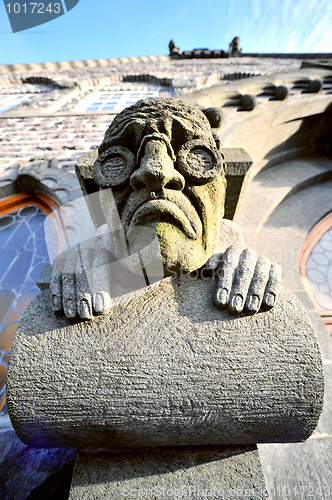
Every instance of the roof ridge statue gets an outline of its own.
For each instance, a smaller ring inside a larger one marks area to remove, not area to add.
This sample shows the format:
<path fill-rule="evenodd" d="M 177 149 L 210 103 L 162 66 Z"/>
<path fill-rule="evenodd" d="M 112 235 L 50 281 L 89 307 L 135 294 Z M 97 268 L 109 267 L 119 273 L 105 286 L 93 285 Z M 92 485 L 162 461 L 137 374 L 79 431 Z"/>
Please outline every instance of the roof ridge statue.
<path fill-rule="evenodd" d="M 238 36 L 237 36 L 233 38 L 232 42 L 230 42 L 229 47 L 229 53 L 231 57 L 236 57 L 242 54 L 242 48 L 240 48 L 240 40 Z"/>

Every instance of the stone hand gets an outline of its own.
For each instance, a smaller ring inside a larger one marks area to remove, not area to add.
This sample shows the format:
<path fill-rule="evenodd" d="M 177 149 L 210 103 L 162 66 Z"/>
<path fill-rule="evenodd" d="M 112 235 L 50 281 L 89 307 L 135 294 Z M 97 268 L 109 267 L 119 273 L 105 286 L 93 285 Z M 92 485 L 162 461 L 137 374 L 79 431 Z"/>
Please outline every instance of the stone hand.
<path fill-rule="evenodd" d="M 52 307 L 55 312 L 63 312 L 67 318 L 71 319 L 78 316 L 82 319 L 90 319 L 95 315 L 108 313 L 111 308 L 111 301 L 109 287 L 108 265 L 109 259 L 109 252 L 104 248 L 98 248 L 98 243 L 91 247 L 85 247 L 83 248 L 79 245 L 61 254 L 54 263 L 50 282 L 51 300 Z"/>
<path fill-rule="evenodd" d="M 230 246 L 222 256 L 217 275 L 217 285 L 214 300 L 216 305 L 221 308 L 223 307 L 228 308 L 232 314 L 239 314 L 244 310 L 249 314 L 253 314 L 257 312 L 261 309 L 271 309 L 275 304 L 281 284 L 281 266 L 272 263 L 265 257 L 259 256 L 253 251 L 246 249 L 244 250 L 235 246 Z"/>

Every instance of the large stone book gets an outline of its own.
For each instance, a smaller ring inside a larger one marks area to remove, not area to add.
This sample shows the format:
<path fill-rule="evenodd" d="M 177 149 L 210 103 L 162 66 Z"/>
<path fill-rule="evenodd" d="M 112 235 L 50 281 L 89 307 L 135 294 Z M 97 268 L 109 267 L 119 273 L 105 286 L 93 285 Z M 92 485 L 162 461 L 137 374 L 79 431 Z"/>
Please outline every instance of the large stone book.
<path fill-rule="evenodd" d="M 138 292 L 120 297 L 111 315 L 99 317 L 91 321 L 71 322 L 51 310 L 48 290 L 39 295 L 25 313 L 15 338 L 8 371 L 7 398 L 11 419 L 17 434 L 24 443 L 37 447 L 113 448 L 132 446 L 221 445 L 272 442 L 292 442 L 306 440 L 317 425 L 323 402 L 323 371 L 318 344 L 307 314 L 297 298 L 283 288 L 276 305 L 271 310 L 251 315 L 242 314 L 237 318 L 215 307 L 212 300 L 215 283 L 213 279 L 197 279 L 188 274 L 177 278 L 167 278 Z"/>

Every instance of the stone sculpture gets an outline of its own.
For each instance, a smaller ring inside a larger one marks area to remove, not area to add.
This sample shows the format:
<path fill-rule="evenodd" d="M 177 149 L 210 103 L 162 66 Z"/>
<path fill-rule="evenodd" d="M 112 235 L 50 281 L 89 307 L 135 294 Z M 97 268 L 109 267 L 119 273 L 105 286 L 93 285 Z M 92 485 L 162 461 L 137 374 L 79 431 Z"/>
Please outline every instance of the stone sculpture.
<path fill-rule="evenodd" d="M 176 46 L 174 41 L 172 40 L 171 39 L 168 46 L 169 48 L 169 55 L 172 56 L 180 56 L 180 49 L 177 47 Z"/>
<path fill-rule="evenodd" d="M 229 45 L 229 53 L 231 57 L 235 57 L 240 55 L 242 51 L 242 50 L 240 47 L 240 41 L 239 37 L 235 36 L 232 41 Z"/>
<path fill-rule="evenodd" d="M 207 119 L 198 109 L 175 99 L 154 98 L 140 101 L 117 116 L 107 130 L 94 165 L 86 165 L 83 183 L 91 182 L 100 189 L 97 196 L 106 225 L 98 229 L 93 242 L 70 251 L 56 261 L 50 283 L 51 295 L 47 289 L 37 297 L 26 312 L 14 339 L 7 380 L 7 402 L 12 423 L 22 441 L 35 447 L 117 448 L 121 447 L 249 444 L 261 442 L 292 442 L 307 439 L 317 424 L 323 402 L 323 376 L 319 348 L 309 319 L 299 301 L 288 291 L 280 287 L 280 268 L 254 252 L 228 243 L 223 223 L 226 184 L 223 156 L 218 137 L 214 135 Z M 143 284 L 121 293 L 121 277 L 141 276 Z M 152 284 L 147 280 L 151 276 L 157 278 Z"/>
<path fill-rule="evenodd" d="M 91 249 L 91 255 L 85 258 L 88 268 L 107 263 L 111 259 L 121 261 L 127 252 L 123 240 L 131 241 L 134 254 L 147 246 L 147 231 L 141 230 L 148 227 L 150 234 L 157 236 L 159 246 L 156 250 L 156 255 L 148 257 L 157 261 L 159 247 L 165 276 L 172 276 L 194 271 L 205 265 L 216 268 L 218 277 L 214 303 L 220 307 L 227 307 L 233 313 L 257 313 L 261 307 L 267 309 L 274 305 L 281 280 L 281 268 L 252 251 L 231 246 L 226 250 L 223 242 L 224 234 L 220 229 L 224 213 L 226 184 L 223 158 L 219 138 L 213 133 L 206 117 L 195 107 L 175 99 L 163 98 L 153 98 L 141 101 L 120 113 L 111 124 L 99 149 L 99 155 L 93 167 L 93 177 L 100 190 L 99 195 L 108 228 L 108 236 L 102 249 L 98 239 L 98 249 Z M 64 260 L 62 256 L 54 269 L 51 281 L 51 293 L 53 309 L 57 312 L 63 310 L 68 318 L 75 317 L 77 313 L 84 320 L 96 314 L 107 313 L 111 307 L 110 287 L 106 280 L 107 273 L 101 273 L 93 290 L 82 276 L 82 256 L 74 249 Z M 132 259 L 130 266 L 136 272 L 141 263 Z M 121 231 L 115 231 L 115 219 L 119 215 Z"/>

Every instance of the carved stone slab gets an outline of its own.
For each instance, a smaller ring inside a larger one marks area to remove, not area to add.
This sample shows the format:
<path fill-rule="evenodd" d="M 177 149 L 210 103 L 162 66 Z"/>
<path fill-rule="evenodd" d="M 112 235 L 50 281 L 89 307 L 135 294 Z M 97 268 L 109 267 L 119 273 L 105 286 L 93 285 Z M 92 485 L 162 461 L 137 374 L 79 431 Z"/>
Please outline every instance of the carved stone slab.
<path fill-rule="evenodd" d="M 69 500 L 85 500 L 107 498 L 114 500 L 122 500 L 126 498 L 180 499 L 201 500 L 205 498 L 212 500 L 220 500 L 225 498 L 265 499 L 269 498 L 259 457 L 256 446 L 248 446 L 214 447 L 177 447 L 149 448 L 109 452 L 87 453 L 83 450 L 78 454 L 72 480 Z"/>
<path fill-rule="evenodd" d="M 162 446 L 236 444 L 303 441 L 312 433 L 318 421 L 323 402 L 323 373 L 318 345 L 307 314 L 298 300 L 290 292 L 283 290 L 277 304 L 272 310 L 251 316 L 234 317 L 215 308 L 212 302 L 214 279 L 194 279 L 187 275 L 180 278 L 167 278 L 135 297 L 124 296 L 111 317 L 100 317 L 93 321 L 72 324 L 52 312 L 47 290 L 38 296 L 24 315 L 14 341 L 7 382 L 7 401 L 11 420 L 18 435 L 24 443 L 37 447 L 113 448 L 127 446 Z"/>

